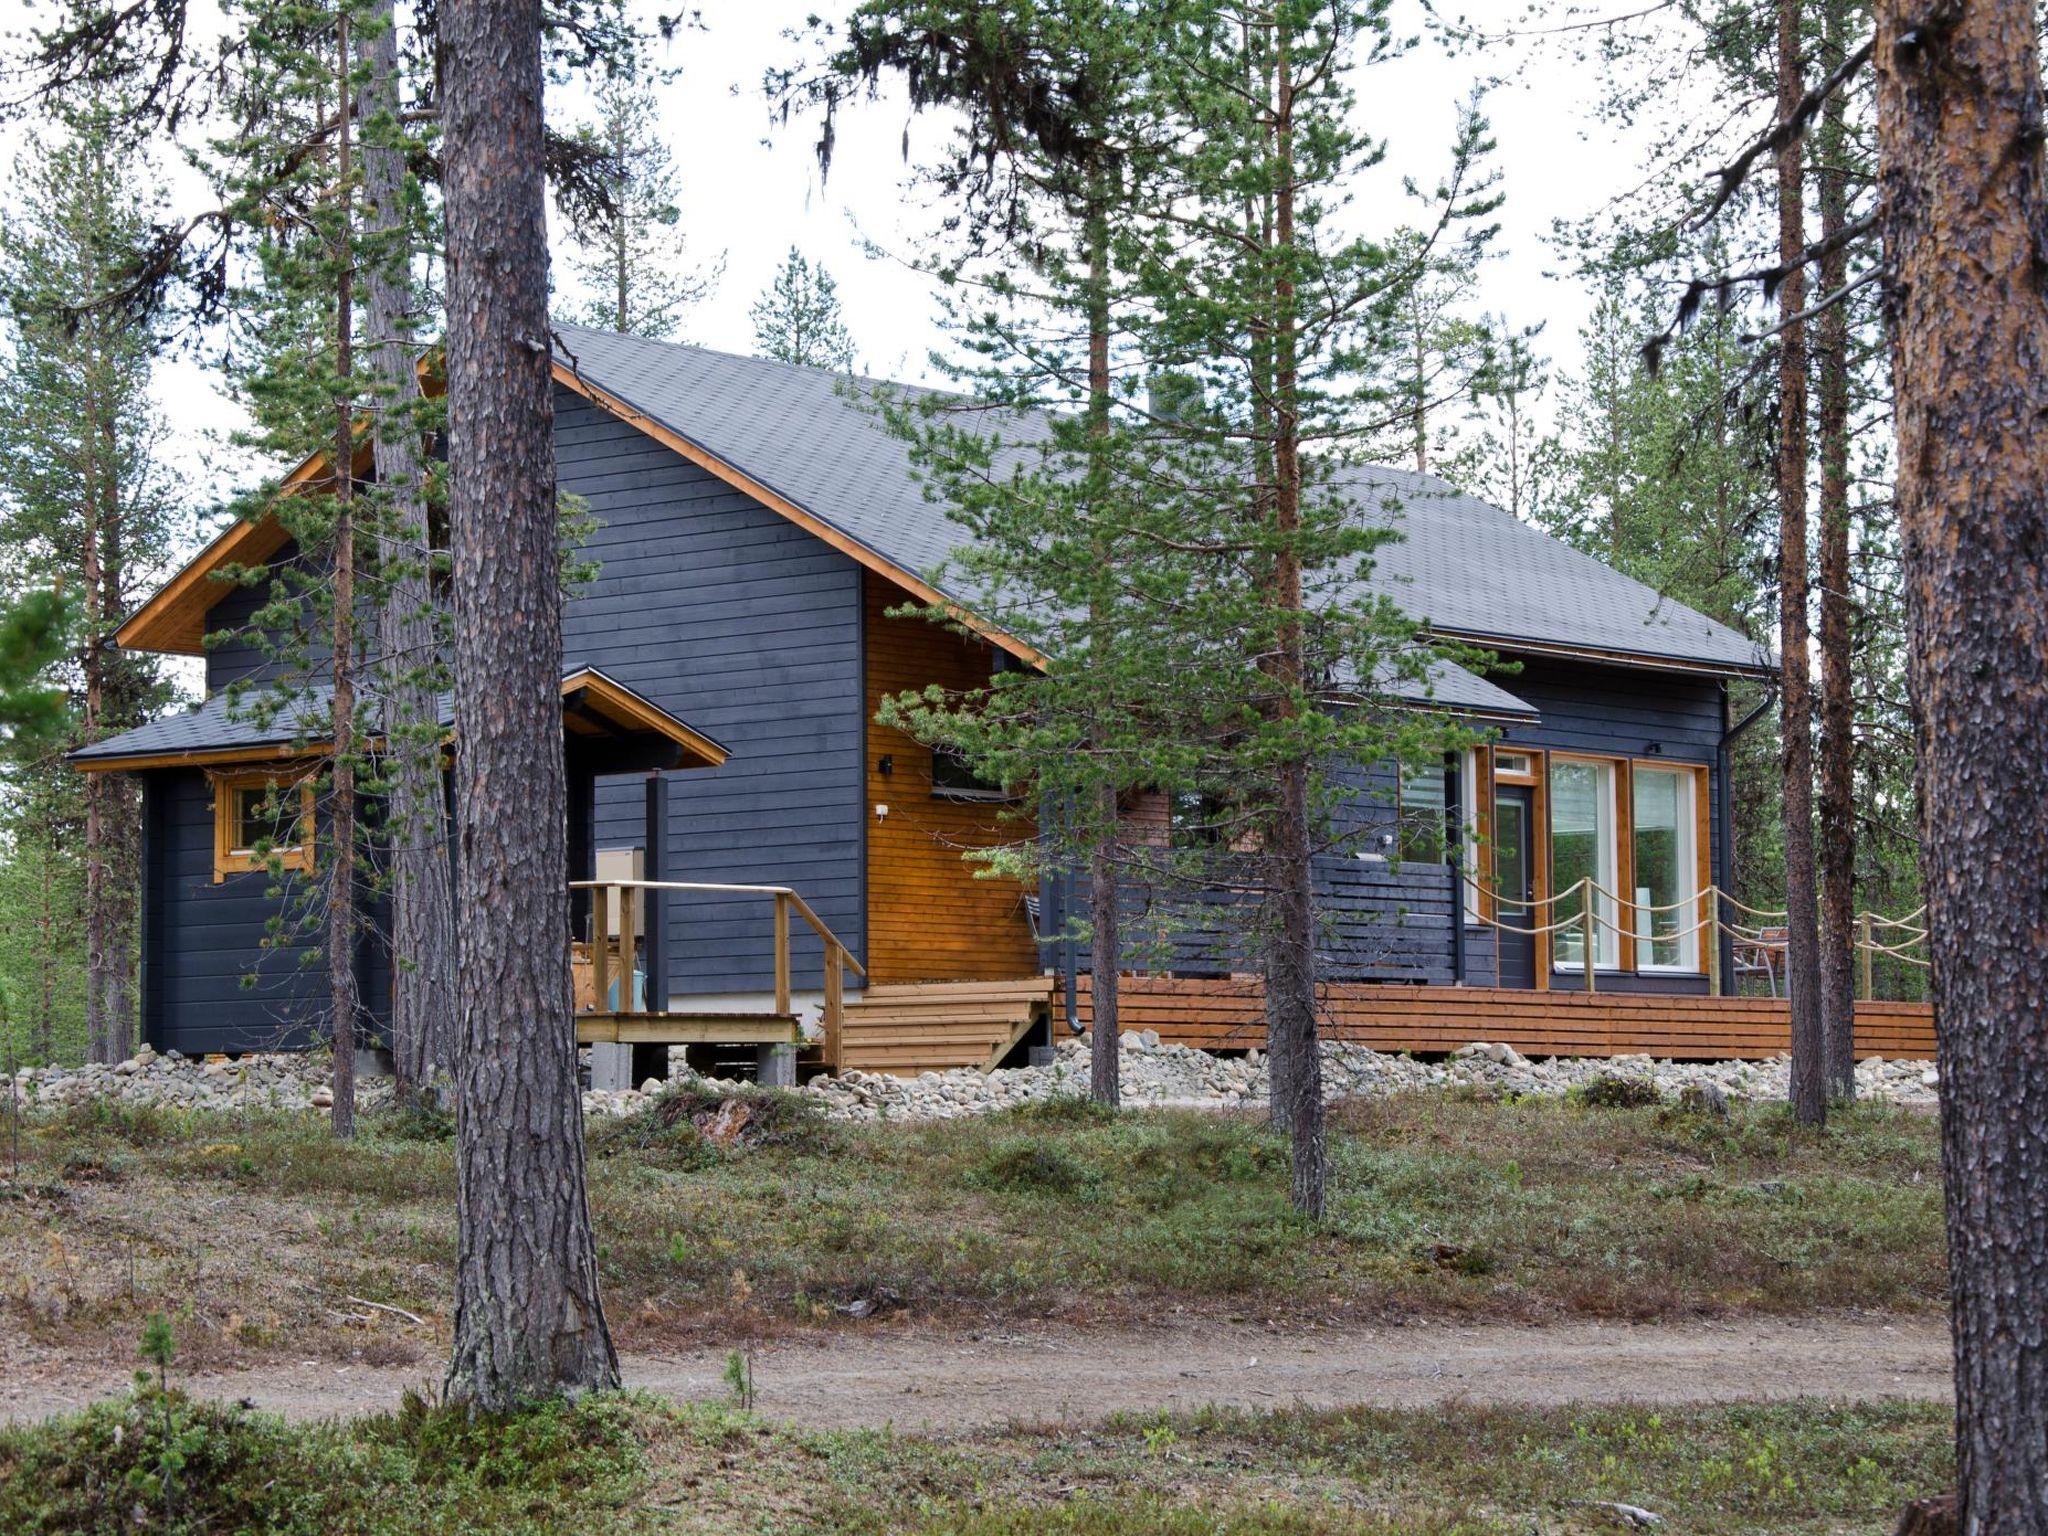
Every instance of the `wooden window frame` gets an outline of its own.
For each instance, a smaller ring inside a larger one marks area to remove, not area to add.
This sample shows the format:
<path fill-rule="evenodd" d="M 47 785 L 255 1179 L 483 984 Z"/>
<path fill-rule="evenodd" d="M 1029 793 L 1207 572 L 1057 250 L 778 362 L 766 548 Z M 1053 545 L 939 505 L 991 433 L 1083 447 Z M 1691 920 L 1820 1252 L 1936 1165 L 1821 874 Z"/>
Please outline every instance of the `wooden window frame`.
<path fill-rule="evenodd" d="M 317 764 L 209 773 L 213 797 L 214 831 L 213 884 L 223 883 L 230 875 L 273 870 L 272 860 L 285 871 L 307 871 L 314 867 L 315 810 L 314 795 Z M 301 841 L 291 846 L 274 848 L 270 854 L 260 856 L 251 851 L 232 847 L 235 795 L 240 789 L 273 786 L 281 793 L 297 788 L 300 798 Z"/>

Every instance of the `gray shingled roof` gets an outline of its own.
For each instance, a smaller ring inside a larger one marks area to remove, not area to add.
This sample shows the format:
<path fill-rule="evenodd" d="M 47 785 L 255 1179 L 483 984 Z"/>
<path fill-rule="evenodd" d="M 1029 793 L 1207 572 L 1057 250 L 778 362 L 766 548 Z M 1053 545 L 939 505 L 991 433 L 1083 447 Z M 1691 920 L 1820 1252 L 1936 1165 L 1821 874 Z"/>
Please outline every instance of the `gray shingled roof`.
<path fill-rule="evenodd" d="M 567 326 L 560 328 L 563 361 L 665 426 L 762 483 L 901 569 L 928 578 L 962 540 L 962 530 L 923 494 L 904 451 L 863 396 L 890 385 L 759 359 Z M 1404 535 L 1378 552 L 1374 585 L 1389 584 L 1405 612 L 1445 631 L 1501 643 L 1613 651 L 1642 660 L 1747 671 L 1768 669 L 1769 662 L 1745 637 L 1432 476 L 1373 467 L 1349 472 L 1343 483 Z M 1438 697 L 1455 706 L 1458 685 L 1446 679 Z M 1496 708 L 1526 708 L 1495 689 Z"/>
<path fill-rule="evenodd" d="M 224 691 L 201 704 L 67 754 L 70 761 L 112 761 L 190 753 L 209 753 L 259 747 L 279 747 L 328 739 L 332 718 L 332 686 L 314 682 L 282 702 L 255 689 L 234 700 Z M 454 695 L 440 694 L 436 719 L 442 727 L 454 728 Z M 564 676 L 563 681 L 587 671 L 622 689 L 623 685 L 595 668 L 576 667 Z M 261 712 L 273 716 L 265 721 L 253 718 Z"/>
<path fill-rule="evenodd" d="M 265 725 L 247 717 L 258 706 L 255 697 L 231 702 L 227 693 L 219 693 L 190 710 L 154 721 L 127 732 L 80 748 L 68 754 L 71 761 L 104 760 L 287 745 L 296 741 L 321 738 L 331 721 L 331 687 L 315 684 Z"/>

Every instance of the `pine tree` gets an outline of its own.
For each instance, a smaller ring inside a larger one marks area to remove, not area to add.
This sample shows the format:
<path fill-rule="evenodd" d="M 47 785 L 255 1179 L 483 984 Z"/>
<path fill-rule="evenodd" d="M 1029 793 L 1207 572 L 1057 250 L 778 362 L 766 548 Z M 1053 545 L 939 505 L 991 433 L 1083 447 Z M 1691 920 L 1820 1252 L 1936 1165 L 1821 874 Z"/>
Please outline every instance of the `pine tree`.
<path fill-rule="evenodd" d="M 2035 745 L 2048 727 L 2048 669 L 2041 622 L 2048 609 L 2048 460 L 2040 453 L 2040 358 L 2048 355 L 2048 317 L 2036 285 L 2048 237 L 2039 38 L 2032 5 L 1966 0 L 1929 18 L 1920 6 L 1885 0 L 1874 8 L 1882 223 L 1897 413 L 1897 481 L 1924 793 L 1920 826 L 1942 1094 L 1941 1118 L 1955 1357 L 1958 1529 L 1974 1536 L 2041 1536 L 2048 1526 L 2048 1389 L 2040 1322 L 2048 1313 L 2048 1245 L 2041 1240 L 2048 1199 L 2048 1053 L 2041 1049 L 2041 1021 L 2048 1016 L 2048 889 L 2038 852 L 2048 845 L 2048 769 Z"/>
<path fill-rule="evenodd" d="M 422 392 L 420 371 L 427 345 L 420 322 L 429 302 L 414 280 L 414 263 L 429 237 L 422 193 L 406 167 L 419 145 L 406 130 L 395 4 L 381 0 L 358 26 L 363 182 L 360 262 L 365 296 L 365 349 L 373 382 L 368 397 L 376 481 L 369 498 L 375 521 L 376 663 L 371 682 L 381 696 L 381 832 L 388 875 L 394 968 L 389 1033 L 397 1095 L 403 1104 L 440 1099 L 452 1075 L 456 941 L 449 821 L 443 787 L 440 697 L 446 688 L 445 550 L 437 548 L 428 436 L 439 424 L 441 414 Z"/>
<path fill-rule="evenodd" d="M 137 1003 L 140 807 L 134 784 L 119 774 L 79 777 L 60 760 L 63 751 L 141 724 L 165 701 L 166 689 L 154 658 L 113 650 L 110 632 L 142 597 L 168 551 L 173 523 L 169 483 L 155 457 L 163 430 L 148 392 L 158 339 L 131 315 L 94 304 L 131 257 L 148 225 L 150 206 L 133 173 L 112 106 L 63 113 L 32 138 L 15 166 L 23 211 L 0 238 L 0 278 L 12 324 L 13 344 L 0 368 L 11 407 L 0 421 L 0 537 L 24 586 L 53 585 L 76 595 L 77 643 L 57 675 L 72 697 L 72 730 L 14 765 L 39 824 L 33 838 L 50 862 L 38 883 L 47 915 L 56 889 L 76 876 L 81 885 L 86 1047 L 90 1060 L 110 1063 L 132 1054 Z M 65 950 L 55 947 L 37 961 L 48 983 Z M 75 822 L 76 840 L 54 834 Z"/>
<path fill-rule="evenodd" d="M 542 173 L 542 15 L 539 0 L 453 0 L 443 10 L 450 514 L 454 593 L 458 817 L 463 833 L 456 888 L 464 938 L 458 963 L 456 1304 L 448 1396 L 481 1412 L 504 1412 L 534 1399 L 619 1385 L 619 1369 L 603 1308 L 588 1194 L 561 871 L 568 867 L 560 687 L 562 633 L 547 297 L 546 188 Z"/>
<path fill-rule="evenodd" d="M 1476 244 L 1497 201 L 1479 167 L 1488 146 L 1484 121 L 1468 114 L 1434 204 L 1429 244 L 1372 239 L 1340 224 L 1345 187 L 1381 147 L 1354 127 L 1353 66 L 1391 46 L 1387 11 L 1375 4 L 1218 3 L 1190 7 L 1156 68 L 1185 118 L 1164 168 L 1171 218 L 1132 223 L 1134 273 L 1150 313 L 1135 344 L 1152 368 L 1190 381 L 1191 404 L 1156 423 L 1170 439 L 1153 461 L 1176 488 L 1177 540 L 1193 558 L 1176 566 L 1175 614 L 1186 693 L 1208 709 L 1186 738 L 1203 744 L 1189 788 L 1219 810 L 1214 849 L 1261 893 L 1255 924 L 1264 975 L 1274 1122 L 1291 1136 L 1293 1202 L 1312 1217 L 1324 1212 L 1326 1170 L 1317 1028 L 1317 903 L 1313 859 L 1343 833 L 1329 821 L 1341 766 L 1436 760 L 1462 737 L 1436 717 L 1387 709 L 1380 690 L 1425 676 L 1434 654 L 1389 596 L 1362 585 L 1375 548 L 1399 532 L 1366 518 L 1335 471 L 1412 427 L 1410 356 L 1398 318 L 1409 281 L 1458 243 Z"/>
<path fill-rule="evenodd" d="M 1009 0 L 869 0 L 845 22 L 843 40 L 816 78 L 784 77 L 783 95 L 823 105 L 829 148 L 834 113 L 845 92 L 900 74 L 916 108 L 955 112 L 960 122 L 944 153 L 921 173 L 947 202 L 946 247 L 926 262 L 951 287 L 975 291 L 977 302 L 948 308 L 969 362 L 953 371 L 980 402 L 1051 409 L 1052 436 L 1031 475 L 987 484 L 989 444 L 952 428 L 945 411 L 895 414 L 946 501 L 983 539 L 966 579 L 976 590 L 1035 593 L 1034 612 L 1005 616 L 1063 675 L 999 677 L 994 698 L 887 700 L 891 720 L 934 745 L 966 756 L 994 781 L 1021 785 L 1020 815 L 1039 829 L 1032 860 L 1009 858 L 1021 878 L 1088 868 L 1087 934 L 1091 952 L 1091 1097 L 1112 1107 L 1120 1101 L 1119 973 L 1124 960 L 1119 877 L 1126 850 L 1120 818 L 1124 796 L 1150 786 L 1134 697 L 1110 684 L 1135 640 L 1117 621 L 1120 516 L 1110 510 L 1116 454 L 1111 364 L 1120 287 L 1110 221 L 1138 203 L 1150 125 L 1144 85 L 1159 8 L 1093 0 L 1022 6 Z M 1039 746 L 1027 768 L 997 760 L 1027 737 Z"/>
<path fill-rule="evenodd" d="M 794 247 L 749 313 L 754 325 L 756 346 L 762 355 L 782 362 L 849 372 L 854 366 L 855 345 L 844 323 L 834 281 L 821 264 L 813 264 Z"/>
<path fill-rule="evenodd" d="M 651 87 L 635 77 L 605 80 L 597 89 L 598 122 L 576 130 L 596 166 L 603 195 L 562 210 L 568 223 L 568 267 L 588 297 L 565 312 L 570 320 L 590 327 L 657 339 L 677 338 L 686 312 L 712 295 L 724 271 L 724 255 L 705 268 L 689 264 L 674 160 L 660 132 L 658 105 Z"/>

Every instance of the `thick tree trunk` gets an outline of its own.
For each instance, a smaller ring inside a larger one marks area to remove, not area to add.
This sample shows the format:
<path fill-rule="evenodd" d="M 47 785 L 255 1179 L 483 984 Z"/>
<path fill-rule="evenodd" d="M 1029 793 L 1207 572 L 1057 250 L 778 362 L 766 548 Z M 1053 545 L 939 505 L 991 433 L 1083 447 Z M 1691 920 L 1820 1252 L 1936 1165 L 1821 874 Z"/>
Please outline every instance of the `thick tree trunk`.
<path fill-rule="evenodd" d="M 337 423 L 333 449 L 335 510 L 330 657 L 332 680 L 332 747 L 329 794 L 330 859 L 327 884 L 326 949 L 333 1054 L 331 1125 L 336 1137 L 352 1137 L 355 1123 L 355 1058 L 360 1000 L 355 969 L 357 813 L 355 718 L 355 532 L 353 514 L 353 396 L 352 392 L 353 254 L 345 249 L 340 266 L 336 314 Z M 350 124 L 353 106 L 346 84 L 351 62 L 346 14 L 338 22 L 336 171 L 343 202 L 342 240 L 352 243 Z"/>
<path fill-rule="evenodd" d="M 400 101 L 394 7 L 386 0 L 373 30 L 358 40 L 367 78 L 362 91 L 366 339 L 377 391 L 373 443 L 383 520 L 378 625 L 386 763 L 393 981 L 390 1030 L 397 1093 L 401 1103 L 437 1102 L 447 1093 L 452 1069 L 457 934 L 439 725 L 442 634 L 432 576 L 433 555 L 417 412 L 421 395 L 411 342 L 409 273 L 411 252 L 403 154 L 395 142 Z"/>
<path fill-rule="evenodd" d="M 548 319 L 540 0 L 448 0 L 441 13 L 448 286 L 447 313 L 459 854 L 456 910 L 464 931 L 458 967 L 458 1268 L 449 1397 L 492 1412 L 538 1397 L 618 1385 L 618 1364 L 602 1307 L 588 1200 L 568 951 L 566 795 L 560 700 L 561 604 Z"/>
<path fill-rule="evenodd" d="M 1943 1149 L 1955 1350 L 1960 1529 L 1972 1536 L 2038 1536 L 2048 1528 L 2048 1101 L 2048 884 L 2041 857 L 2048 840 L 2048 588 L 2048 457 L 2042 453 L 2043 380 L 2048 380 L 2048 195 L 2043 192 L 2043 99 L 2033 6 L 1985 0 L 1877 4 L 1878 123 L 1898 443 L 1897 491 L 1920 754 L 1921 840 L 1941 1081 Z"/>
<path fill-rule="evenodd" d="M 1849 481 L 1850 317 L 1844 300 L 1827 309 L 1817 322 L 1817 408 L 1820 456 L 1820 643 L 1822 668 L 1819 797 L 1820 944 L 1819 951 L 1820 1010 L 1827 1088 L 1832 1097 L 1849 1100 L 1855 1093 L 1854 998 L 1855 823 L 1854 818 L 1854 732 L 1851 663 Z M 1848 218 L 1844 98 L 1838 92 L 1827 105 L 1816 141 L 1818 199 L 1823 241 L 1845 228 Z M 1843 0 L 1833 0 L 1827 10 L 1823 69 L 1830 73 L 1842 62 L 1848 18 Z M 1849 276 L 1846 246 L 1820 260 L 1817 277 L 1822 295 L 1840 292 Z"/>
<path fill-rule="evenodd" d="M 1777 473 L 1780 522 L 1781 763 L 1787 922 L 1787 984 L 1791 1016 L 1791 1100 L 1797 1120 L 1814 1125 L 1826 1118 L 1826 1081 L 1820 1010 L 1814 830 L 1807 509 L 1807 348 L 1804 322 L 1792 321 L 1779 334 L 1780 411 Z M 1805 250 L 1803 145 L 1796 135 L 1777 154 L 1780 259 L 1791 260 Z M 1799 0 L 1780 0 L 1778 27 L 1778 110 L 1780 122 L 1791 118 L 1804 92 Z M 1804 267 L 1795 267 L 1779 290 L 1780 313 L 1790 318 L 1807 307 Z"/>
<path fill-rule="evenodd" d="M 1272 1114 L 1291 1136 L 1291 1194 L 1296 1209 L 1319 1221 L 1325 1210 L 1325 1142 L 1315 994 L 1314 904 L 1310 833 L 1309 762 L 1298 759 L 1279 764 L 1267 861 L 1270 878 L 1265 964 Z M 1303 476 L 1300 439 L 1297 294 L 1288 260 L 1296 237 L 1291 58 L 1283 28 L 1276 47 L 1273 137 L 1276 271 L 1274 345 L 1274 484 L 1275 552 L 1269 590 L 1270 613 L 1277 620 L 1272 669 L 1282 711 L 1295 712 L 1306 677 L 1300 537 Z"/>

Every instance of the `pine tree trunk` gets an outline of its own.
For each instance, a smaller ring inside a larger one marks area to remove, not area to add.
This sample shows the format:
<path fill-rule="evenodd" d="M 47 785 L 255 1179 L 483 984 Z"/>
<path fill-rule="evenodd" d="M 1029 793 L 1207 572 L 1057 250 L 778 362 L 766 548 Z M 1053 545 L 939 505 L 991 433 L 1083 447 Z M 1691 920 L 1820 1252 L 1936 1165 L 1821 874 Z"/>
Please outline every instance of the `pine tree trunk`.
<path fill-rule="evenodd" d="M 123 816 L 123 787 L 107 774 L 90 774 L 84 784 L 85 832 L 86 1025 L 88 1061 L 115 1064 L 134 1052 L 133 1029 L 123 935 L 133 887 L 122 879 L 122 847 L 134 834 Z M 99 642 L 121 617 L 117 594 L 110 603 L 109 577 L 118 571 L 118 543 L 114 543 L 121 514 L 118 431 L 113 404 L 96 388 L 91 395 L 96 420 L 86 425 L 97 451 L 85 477 L 78 580 L 86 599 L 81 740 L 89 745 L 107 734 L 109 654 Z M 97 358 L 87 368 L 103 377 Z"/>
<path fill-rule="evenodd" d="M 1315 991 L 1314 905 L 1307 762 L 1299 759 L 1279 764 L 1268 853 L 1269 885 L 1265 972 L 1273 1116 L 1291 1136 L 1291 1196 L 1296 1209 L 1319 1221 L 1325 1210 L 1325 1150 Z M 1300 543 L 1303 478 L 1300 437 L 1297 294 L 1289 260 L 1296 237 L 1291 59 L 1284 25 L 1277 29 L 1273 134 L 1274 190 L 1274 487 L 1275 549 L 1268 601 L 1276 626 L 1271 666 L 1282 711 L 1296 711 L 1306 678 Z"/>
<path fill-rule="evenodd" d="M 441 769 L 438 602 L 432 580 L 433 554 L 417 413 L 421 392 L 410 345 L 410 257 L 403 154 L 393 141 L 400 103 L 394 6 L 387 0 L 358 48 L 367 72 L 362 94 L 365 262 L 366 339 L 377 392 L 373 445 L 384 521 L 377 635 L 384 676 L 382 697 L 394 971 L 390 1031 L 397 1097 L 402 1104 L 440 1101 L 452 1072 L 457 934 L 448 824 Z"/>
<path fill-rule="evenodd" d="M 549 337 L 539 0 L 448 0 L 441 17 L 448 282 L 447 321 L 459 838 L 457 912 L 464 931 L 458 965 L 458 1265 L 449 1397 L 492 1412 L 525 1400 L 619 1384 L 617 1361 L 604 1315 L 588 1202 L 568 949 L 566 789 L 560 700 L 561 616 Z"/>
<path fill-rule="evenodd" d="M 1819 791 L 1819 865 L 1821 901 L 1819 943 L 1820 1015 L 1828 1093 L 1839 1100 L 1855 1097 L 1854 991 L 1855 827 L 1854 816 L 1854 732 L 1851 669 L 1849 494 L 1850 328 L 1846 302 L 1838 302 L 1819 316 L 1817 410 L 1820 453 L 1820 642 L 1822 674 Z M 1827 105 L 1816 141 L 1818 201 L 1823 241 L 1845 228 L 1848 218 L 1844 97 L 1838 92 Z M 1840 65 L 1848 19 L 1842 0 L 1830 0 L 1822 68 L 1830 73 Z M 1847 247 L 1824 256 L 1817 268 L 1821 294 L 1840 292 L 1849 276 Z"/>
<path fill-rule="evenodd" d="M 1780 528 L 1781 775 L 1787 918 L 1786 972 L 1791 1021 L 1791 1103 L 1800 1123 L 1819 1124 L 1825 1119 L 1827 1093 L 1819 991 L 1818 925 L 1813 818 L 1812 696 L 1809 651 L 1809 561 L 1807 527 L 1807 348 L 1804 322 L 1793 321 L 1779 333 L 1779 433 L 1777 469 Z M 1805 249 L 1802 142 L 1795 134 L 1777 156 L 1780 259 L 1791 260 Z M 1780 0 L 1778 23 L 1778 110 L 1780 122 L 1791 118 L 1803 93 L 1800 0 Z M 1795 267 L 1779 290 L 1780 313 L 1789 318 L 1807 307 L 1804 267 Z"/>
<path fill-rule="evenodd" d="M 2034 9 L 2028 4 L 1957 0 L 1935 6 L 1881 0 L 1877 7 L 1878 124 L 1898 445 L 1897 495 L 1919 743 L 1920 827 L 1941 1084 L 1943 1150 L 1955 1351 L 1960 1530 L 1974 1536 L 2040 1536 L 2048 1522 L 2048 1056 L 2041 1026 L 2048 1013 L 2048 887 L 2041 856 L 2048 840 L 2048 562 L 2048 457 L 2042 453 L 2042 380 L 2048 376 L 2048 309 L 2040 297 L 2048 231 L 2042 148 L 2043 99 Z"/>
<path fill-rule="evenodd" d="M 1121 950 L 1117 847 L 1113 838 L 1099 835 L 1090 852 L 1091 1000 L 1090 1094 L 1094 1102 L 1114 1107 L 1120 1104 L 1120 1032 L 1118 1016 Z M 1104 786 L 1100 793 L 1109 805 L 1097 809 L 1098 824 L 1105 811 L 1114 827 L 1117 795 L 1112 787 Z"/>
<path fill-rule="evenodd" d="M 1122 955 L 1118 879 L 1120 844 L 1119 794 L 1113 781 L 1100 785 L 1091 818 L 1094 833 L 1090 856 L 1091 1010 L 1090 1090 L 1092 1101 L 1113 1107 L 1120 1103 L 1120 1041 L 1119 986 Z M 1093 456 L 1089 468 L 1091 505 L 1100 507 L 1109 497 L 1108 468 L 1101 460 L 1110 425 L 1110 249 L 1106 185 L 1102 166 L 1091 166 L 1085 223 L 1090 267 L 1087 296 L 1089 425 Z M 1099 604 L 1090 617 L 1099 630 L 1108 620 Z M 1098 771 L 1109 772 L 1112 766 L 1105 758 Z"/>
<path fill-rule="evenodd" d="M 353 260 L 341 262 L 336 313 L 337 426 L 333 449 L 335 510 L 331 615 L 332 735 L 328 815 L 330 835 L 326 922 L 326 953 L 333 1054 L 331 1124 L 334 1135 L 345 1138 L 354 1135 L 356 1026 L 360 1002 L 355 968 L 357 803 L 355 749 L 355 534 L 353 518 L 353 399 L 351 390 L 353 309 Z M 342 197 L 341 240 L 352 240 L 352 220 L 349 206 L 351 97 L 345 83 L 351 66 L 346 13 L 338 20 L 336 181 Z"/>

